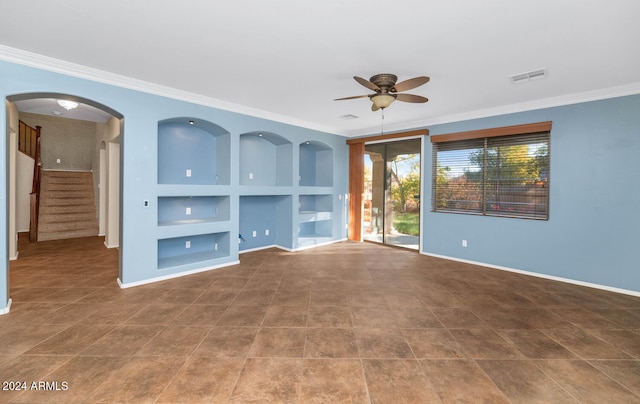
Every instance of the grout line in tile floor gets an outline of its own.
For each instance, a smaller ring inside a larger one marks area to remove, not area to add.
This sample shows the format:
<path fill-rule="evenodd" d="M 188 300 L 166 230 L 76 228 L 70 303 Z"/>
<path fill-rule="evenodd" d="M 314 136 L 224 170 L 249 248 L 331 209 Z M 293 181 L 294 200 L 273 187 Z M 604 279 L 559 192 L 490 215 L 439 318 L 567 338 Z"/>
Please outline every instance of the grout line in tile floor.
<path fill-rule="evenodd" d="M 116 286 L 118 253 L 104 248 L 102 238 L 85 238 L 67 242 L 19 243 L 20 259 L 10 263 L 12 311 L 0 318 L 0 382 L 20 378 L 31 380 L 66 380 L 70 385 L 67 391 L 0 391 L 0 402 L 104 402 L 117 401 L 242 403 L 257 400 L 277 402 L 418 402 L 485 401 L 496 402 L 640 402 L 640 298 L 420 255 L 413 252 L 366 243 L 344 242 L 294 253 L 271 249 L 242 254 L 239 265 L 124 290 Z"/>

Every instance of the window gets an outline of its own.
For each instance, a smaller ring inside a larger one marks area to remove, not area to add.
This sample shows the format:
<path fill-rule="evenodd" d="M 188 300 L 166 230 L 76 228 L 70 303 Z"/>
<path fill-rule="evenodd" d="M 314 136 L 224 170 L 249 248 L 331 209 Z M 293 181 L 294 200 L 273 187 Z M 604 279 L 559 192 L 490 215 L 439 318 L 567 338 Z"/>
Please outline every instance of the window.
<path fill-rule="evenodd" d="M 544 123 L 492 129 L 479 131 L 433 136 L 431 140 L 433 144 L 432 210 L 438 212 L 460 213 L 547 220 L 549 213 L 549 191 L 550 121 Z"/>

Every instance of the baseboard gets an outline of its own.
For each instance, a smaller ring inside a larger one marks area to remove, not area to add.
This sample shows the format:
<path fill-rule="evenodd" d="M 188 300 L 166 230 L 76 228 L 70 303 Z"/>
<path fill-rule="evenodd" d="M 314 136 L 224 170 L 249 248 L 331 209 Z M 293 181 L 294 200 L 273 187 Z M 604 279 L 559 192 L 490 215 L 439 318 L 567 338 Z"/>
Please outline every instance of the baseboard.
<path fill-rule="evenodd" d="M 0 310 L 0 315 L 4 315 L 9 313 L 12 303 L 12 299 L 8 299 L 7 303 L 7 307 L 5 308 Z"/>
<path fill-rule="evenodd" d="M 127 283 L 123 283 L 119 277 L 117 278 L 117 282 L 120 288 L 123 289 L 140 286 L 181 277 L 208 271 L 213 270 L 220 268 L 239 264 L 241 261 L 234 261 L 226 263 L 197 269 L 188 271 L 182 272 L 156 277 L 141 281 Z"/>
<path fill-rule="evenodd" d="M 106 248 L 110 249 L 115 248 L 119 248 L 119 244 L 113 245 L 109 245 L 105 240 L 104 244 Z"/>
<path fill-rule="evenodd" d="M 239 251 L 239 255 L 240 254 L 251 252 L 259 251 L 271 248 L 277 248 L 289 252 L 293 252 L 305 250 L 328 245 L 340 242 L 346 241 L 348 239 L 344 238 L 344 239 L 333 240 L 331 241 L 315 245 L 302 247 L 295 249 L 293 249 L 275 244 Z"/>
<path fill-rule="evenodd" d="M 423 252 L 421 250 L 421 254 L 437 258 L 447 259 L 448 260 L 471 264 L 504 271 L 526 275 L 546 279 L 582 286 L 623 294 L 640 297 L 640 291 L 629 290 L 603 285 L 597 284 L 576 280 L 528 271 L 490 264 L 486 263 L 446 256 L 442 255 Z"/>

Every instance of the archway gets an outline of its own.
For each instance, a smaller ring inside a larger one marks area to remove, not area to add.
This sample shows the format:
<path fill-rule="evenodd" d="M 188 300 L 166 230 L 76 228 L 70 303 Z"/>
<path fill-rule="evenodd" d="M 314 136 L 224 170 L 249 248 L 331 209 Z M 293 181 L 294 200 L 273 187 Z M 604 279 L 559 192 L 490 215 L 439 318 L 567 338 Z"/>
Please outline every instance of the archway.
<path fill-rule="evenodd" d="M 18 153 L 16 128 L 21 114 L 35 115 L 40 114 L 48 119 L 66 118 L 97 122 L 95 144 L 92 159 L 92 174 L 94 178 L 96 201 L 100 224 L 98 234 L 105 237 L 105 244 L 108 248 L 119 247 L 120 233 L 120 206 L 121 202 L 120 175 L 120 141 L 123 134 L 123 115 L 109 107 L 95 101 L 80 96 L 59 93 L 40 92 L 12 95 L 6 97 L 8 149 L 6 158 L 9 163 L 7 181 L 9 185 L 7 198 L 8 236 L 9 243 L 7 257 L 12 260 L 18 258 L 17 235 L 20 230 L 17 226 L 16 217 L 18 211 L 17 182 L 26 180 L 18 177 L 18 167 L 16 162 Z M 59 100 L 73 101 L 79 106 L 78 111 L 88 114 L 78 119 L 71 113 L 65 117 L 67 111 L 59 112 L 49 107 Z M 122 276 L 121 257 L 118 266 L 119 275 Z M 43 112 L 37 108 L 49 108 L 47 113 Z M 31 110 L 23 111 L 28 105 Z M 109 152 L 118 154 L 110 157 Z M 7 276 L 10 269 L 7 262 Z"/>

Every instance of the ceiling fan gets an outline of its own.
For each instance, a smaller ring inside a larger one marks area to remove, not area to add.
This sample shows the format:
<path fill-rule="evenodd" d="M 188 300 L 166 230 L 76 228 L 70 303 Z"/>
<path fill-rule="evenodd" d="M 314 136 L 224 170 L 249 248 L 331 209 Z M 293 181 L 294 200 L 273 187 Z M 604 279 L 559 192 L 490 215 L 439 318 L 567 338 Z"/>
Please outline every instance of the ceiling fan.
<path fill-rule="evenodd" d="M 396 100 L 413 103 L 426 103 L 428 99 L 419 95 L 407 94 L 400 94 L 400 92 L 406 91 L 420 86 L 425 84 L 431 79 L 426 76 L 421 76 L 406 80 L 396 84 L 397 76 L 392 74 L 385 74 L 373 75 L 369 80 L 356 76 L 353 77 L 358 83 L 375 92 L 374 94 L 354 96 L 336 99 L 335 100 L 345 100 L 369 97 L 372 102 L 372 111 L 376 111 L 388 107 L 392 102 Z"/>

